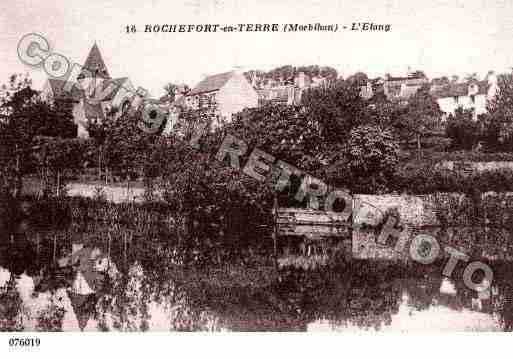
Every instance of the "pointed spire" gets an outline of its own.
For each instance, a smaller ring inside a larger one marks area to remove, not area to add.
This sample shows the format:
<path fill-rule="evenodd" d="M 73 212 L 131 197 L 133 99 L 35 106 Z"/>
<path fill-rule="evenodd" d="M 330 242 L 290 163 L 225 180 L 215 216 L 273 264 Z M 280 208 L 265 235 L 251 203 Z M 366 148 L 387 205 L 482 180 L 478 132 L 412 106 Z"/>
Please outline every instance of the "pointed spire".
<path fill-rule="evenodd" d="M 89 53 L 83 66 L 85 71 L 84 71 L 79 75 L 79 79 L 81 78 L 94 77 L 107 79 L 111 78 L 107 69 L 96 41 L 95 41 Z"/>

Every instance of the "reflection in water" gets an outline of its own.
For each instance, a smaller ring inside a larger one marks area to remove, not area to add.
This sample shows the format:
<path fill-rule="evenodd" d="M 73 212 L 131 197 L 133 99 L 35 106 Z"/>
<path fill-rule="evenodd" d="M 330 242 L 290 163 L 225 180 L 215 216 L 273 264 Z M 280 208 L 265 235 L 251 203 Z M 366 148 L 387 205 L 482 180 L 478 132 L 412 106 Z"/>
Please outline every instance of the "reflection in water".
<path fill-rule="evenodd" d="M 389 330 L 513 330 L 513 306 L 512 263 L 494 263 L 494 282 L 488 296 L 480 296 L 464 286 L 460 273 L 455 273 L 451 279 L 441 276 L 443 265 L 419 266 L 363 261 L 335 264 L 308 270 L 294 269 L 282 270 L 279 278 L 272 263 L 258 264 L 227 264 L 221 267 L 188 267 L 174 257 L 175 250 L 167 232 L 140 235 L 118 228 L 113 230 L 96 224 L 92 230 L 85 225 L 74 229 L 39 228 L 33 232 L 29 226 L 20 231 L 12 229 L 6 237 L 0 231 L 0 331 L 30 330 L 59 331 L 142 331 L 150 330 L 169 331 L 228 331 Z"/>
<path fill-rule="evenodd" d="M 17 273 L 0 266 L 0 330 L 87 331 L 203 330 L 208 331 L 233 330 L 294 330 L 307 331 L 325 330 L 348 331 L 362 330 L 401 331 L 426 330 L 511 330 L 513 317 L 512 287 L 507 278 L 513 268 L 510 263 L 497 266 L 496 280 L 488 298 L 481 298 L 455 280 L 442 277 L 439 270 L 418 268 L 414 269 L 391 265 L 370 269 L 368 265 L 355 263 L 345 268 L 328 268 L 310 271 L 292 270 L 283 274 L 283 279 L 241 286 L 237 283 L 219 279 L 218 275 L 203 274 L 177 266 L 155 270 L 156 266 L 145 268 L 137 259 L 126 265 L 108 256 L 100 248 L 75 245 L 71 251 L 57 260 L 58 265 L 51 270 L 42 267 L 30 274 L 25 271 Z"/>

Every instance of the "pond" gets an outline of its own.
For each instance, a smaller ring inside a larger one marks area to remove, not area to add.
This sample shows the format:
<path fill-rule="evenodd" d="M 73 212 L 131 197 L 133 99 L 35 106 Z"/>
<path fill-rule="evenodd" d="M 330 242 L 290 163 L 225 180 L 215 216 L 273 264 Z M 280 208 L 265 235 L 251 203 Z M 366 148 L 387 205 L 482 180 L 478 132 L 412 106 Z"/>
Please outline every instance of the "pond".
<path fill-rule="evenodd" d="M 55 223 L 45 227 L 21 221 L 13 228 L 2 227 L 0 242 L 0 331 L 316 331 L 513 331 L 513 262 L 503 261 L 493 262 L 494 282 L 485 296 L 465 287 L 461 271 L 457 269 L 449 279 L 441 275 L 446 261 L 441 261 L 429 266 L 380 260 L 364 259 L 337 262 L 305 269 L 289 267 L 277 270 L 271 253 L 256 253 L 252 261 L 228 261 L 212 264 L 191 265 L 183 262 L 177 254 L 179 243 L 169 238 L 172 234 L 161 229 L 134 235 L 134 228 L 114 227 L 96 222 L 85 227 L 76 223 Z"/>
<path fill-rule="evenodd" d="M 2 250 L 3 263 L 0 269 L 0 330 L 108 331 L 112 330 L 133 331 L 157 330 L 162 331 L 202 330 L 211 331 L 339 331 L 376 330 L 382 331 L 449 330 L 497 331 L 513 329 L 513 286 L 509 278 L 513 272 L 513 265 L 504 262 L 495 266 L 496 277 L 489 296 L 482 298 L 464 286 L 458 276 L 450 279 L 441 276 L 439 267 L 406 267 L 386 263 L 354 262 L 348 265 L 305 270 L 293 269 L 281 271 L 281 276 L 277 275 L 274 267 L 249 267 L 233 265 L 198 269 L 160 262 L 158 267 L 136 257 L 124 267 L 123 258 L 109 258 L 102 249 L 74 244 L 73 251 L 59 258 L 55 267 L 35 266 L 37 254 L 20 259 L 12 246 L 4 246 Z M 39 258 L 41 262 L 51 262 L 51 258 Z"/>

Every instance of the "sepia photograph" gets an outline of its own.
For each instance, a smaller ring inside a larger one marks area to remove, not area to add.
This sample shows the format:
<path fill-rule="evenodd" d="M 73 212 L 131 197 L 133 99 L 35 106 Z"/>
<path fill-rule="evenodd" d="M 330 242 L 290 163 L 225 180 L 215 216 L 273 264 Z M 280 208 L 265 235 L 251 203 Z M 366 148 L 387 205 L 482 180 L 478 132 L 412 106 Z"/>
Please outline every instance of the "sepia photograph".
<path fill-rule="evenodd" d="M 3 1 L 0 5 L 0 328 L 7 335 L 1 346 L 13 351 L 37 351 L 49 332 L 272 332 L 303 332 L 335 335 L 397 333 L 410 333 L 513 332 L 513 45 L 513 1 L 294 0 L 290 1 L 189 0 L 117 1 Z"/>

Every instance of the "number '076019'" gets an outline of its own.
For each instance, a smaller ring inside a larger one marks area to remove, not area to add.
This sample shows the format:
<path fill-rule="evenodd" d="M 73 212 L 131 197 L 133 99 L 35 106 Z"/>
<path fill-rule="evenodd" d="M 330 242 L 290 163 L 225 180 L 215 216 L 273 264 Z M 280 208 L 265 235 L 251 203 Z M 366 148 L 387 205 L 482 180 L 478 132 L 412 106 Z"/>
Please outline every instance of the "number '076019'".
<path fill-rule="evenodd" d="M 40 339 L 38 338 L 10 338 L 9 341 L 9 346 L 12 347 L 36 347 L 40 346 Z"/>

